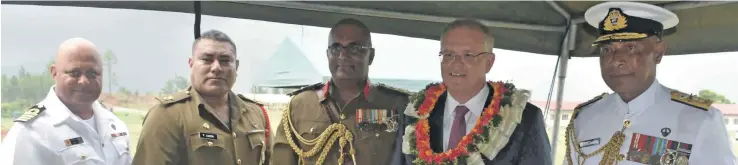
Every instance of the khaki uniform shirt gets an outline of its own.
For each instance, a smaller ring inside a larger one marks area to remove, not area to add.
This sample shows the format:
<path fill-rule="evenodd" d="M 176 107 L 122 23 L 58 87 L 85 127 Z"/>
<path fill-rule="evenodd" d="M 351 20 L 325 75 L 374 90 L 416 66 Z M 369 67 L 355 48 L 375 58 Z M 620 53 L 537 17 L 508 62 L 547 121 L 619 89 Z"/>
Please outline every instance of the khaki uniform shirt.
<path fill-rule="evenodd" d="M 158 100 L 162 102 L 151 109 L 145 118 L 137 149 L 133 161 L 133 165 L 238 165 L 242 164 L 255 165 L 262 163 L 267 165 L 270 151 L 269 129 L 268 119 L 262 105 L 231 92 L 229 96 L 231 111 L 230 127 L 220 121 L 210 107 L 206 104 L 197 91 L 189 86 L 186 91 L 177 93 Z"/>
<path fill-rule="evenodd" d="M 300 160 L 296 153 L 287 141 L 292 140 L 301 150 L 306 152 L 315 147 L 323 148 L 325 146 L 314 146 L 305 144 L 294 138 L 296 133 L 308 140 L 317 138 L 333 123 L 343 124 L 353 135 L 353 144 L 355 151 L 355 165 L 383 165 L 390 164 L 396 145 L 402 145 L 396 142 L 397 132 L 399 125 L 390 126 L 392 122 L 398 122 L 398 117 L 404 110 L 408 102 L 408 94 L 401 90 L 397 90 L 383 85 L 367 85 L 362 93 L 350 101 L 343 107 L 337 103 L 337 92 L 329 82 L 327 86 L 321 83 L 295 91 L 289 105 L 292 128 L 284 127 L 285 117 L 280 123 L 276 133 L 272 162 L 275 165 L 295 165 L 299 162 L 311 165 L 316 164 L 320 151 L 314 156 Z M 338 165 L 339 151 L 339 145 L 336 141 L 330 149 L 322 164 L 329 165 Z M 351 164 L 351 156 L 348 152 L 348 143 L 344 150 L 344 164 Z M 285 129 L 292 132 L 292 139 L 287 139 Z M 335 109 L 334 118 L 330 114 L 330 109 Z M 384 120 L 380 125 L 378 120 Z M 370 122 L 376 120 L 375 124 Z M 291 131 L 293 127 L 295 131 Z"/>

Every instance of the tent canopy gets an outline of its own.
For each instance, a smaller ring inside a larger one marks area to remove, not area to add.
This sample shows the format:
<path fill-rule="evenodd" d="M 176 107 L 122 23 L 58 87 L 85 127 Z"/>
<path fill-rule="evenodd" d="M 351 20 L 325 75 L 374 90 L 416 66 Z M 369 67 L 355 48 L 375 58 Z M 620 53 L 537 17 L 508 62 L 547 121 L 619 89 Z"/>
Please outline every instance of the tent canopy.
<path fill-rule="evenodd" d="M 596 29 L 584 23 L 583 14 L 588 8 L 602 2 L 592 1 L 524 1 L 520 2 L 504 1 L 475 1 L 471 2 L 443 1 L 409 1 L 397 2 L 393 1 L 373 2 L 347 1 L 306 1 L 296 2 L 274 1 L 201 1 L 202 14 L 207 15 L 258 20 L 323 27 L 329 27 L 341 18 L 352 17 L 364 21 L 373 32 L 437 40 L 445 24 L 457 18 L 468 17 L 479 19 L 492 28 L 497 48 L 558 56 L 564 47 L 571 49 L 570 56 L 577 57 L 587 57 L 596 55 L 595 49 L 589 44 L 595 39 Z M 680 18 L 680 24 L 674 29 L 668 30 L 674 33 L 666 37 L 669 55 L 738 51 L 738 19 L 735 15 L 738 10 L 738 3 L 726 1 L 714 2 L 651 1 L 646 2 L 664 7 L 675 12 Z M 137 1 L 118 1 L 114 2 L 102 1 L 2 1 L 3 4 L 15 4 L 117 8 L 194 13 L 195 7 L 194 2 L 184 2 L 162 1 L 157 2 Z M 568 46 L 561 46 L 569 28 L 574 28 L 574 38 Z"/>

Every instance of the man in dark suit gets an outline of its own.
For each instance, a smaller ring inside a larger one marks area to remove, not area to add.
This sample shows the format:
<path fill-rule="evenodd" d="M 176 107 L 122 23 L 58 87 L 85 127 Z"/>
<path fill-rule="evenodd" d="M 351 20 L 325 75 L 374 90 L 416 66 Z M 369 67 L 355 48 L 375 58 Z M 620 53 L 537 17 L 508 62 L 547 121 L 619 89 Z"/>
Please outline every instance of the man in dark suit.
<path fill-rule="evenodd" d="M 541 110 L 528 102 L 529 91 L 517 89 L 511 83 L 487 82 L 485 74 L 489 72 L 495 61 L 495 56 L 493 52 L 494 40 L 487 27 L 476 20 L 463 19 L 452 22 L 444 31 L 441 37 L 441 50 L 439 54 L 441 66 L 443 82 L 430 85 L 411 98 L 411 102 L 405 112 L 406 117 L 398 141 L 403 143 L 396 148 L 396 153 L 406 156 L 395 156 L 394 164 L 411 164 L 448 163 L 469 164 L 552 165 L 549 142 Z"/>

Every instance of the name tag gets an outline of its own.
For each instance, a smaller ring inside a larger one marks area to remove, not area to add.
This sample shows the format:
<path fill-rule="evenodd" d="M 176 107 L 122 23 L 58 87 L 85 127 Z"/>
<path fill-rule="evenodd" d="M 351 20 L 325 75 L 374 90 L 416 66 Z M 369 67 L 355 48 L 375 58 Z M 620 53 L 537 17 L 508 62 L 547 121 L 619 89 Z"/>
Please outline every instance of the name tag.
<path fill-rule="evenodd" d="M 199 135 L 201 139 L 216 140 L 218 139 L 217 134 L 211 133 L 199 133 Z"/>
<path fill-rule="evenodd" d="M 80 137 L 75 137 L 77 138 L 73 138 L 65 140 L 64 139 L 65 144 L 67 147 L 70 146 L 83 143 L 84 142 L 82 138 Z"/>
<path fill-rule="evenodd" d="M 598 145 L 600 144 L 600 138 L 593 138 L 595 139 L 591 139 L 579 142 L 579 147 L 582 148 Z"/>

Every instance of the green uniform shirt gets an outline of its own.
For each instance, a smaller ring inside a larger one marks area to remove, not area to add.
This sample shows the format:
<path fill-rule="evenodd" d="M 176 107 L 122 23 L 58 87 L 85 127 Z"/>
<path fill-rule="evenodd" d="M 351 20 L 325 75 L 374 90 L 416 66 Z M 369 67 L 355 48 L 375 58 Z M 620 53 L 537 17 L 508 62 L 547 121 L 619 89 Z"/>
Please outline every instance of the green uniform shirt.
<path fill-rule="evenodd" d="M 136 153 L 132 164 L 137 165 L 238 165 L 242 164 L 255 165 L 261 162 L 268 164 L 270 149 L 269 133 L 266 115 L 261 104 L 230 92 L 229 96 L 230 112 L 230 127 L 220 121 L 210 107 L 202 99 L 199 93 L 189 86 L 186 91 L 180 92 L 164 98 L 157 98 L 161 103 L 150 109 L 144 120 Z"/>
<path fill-rule="evenodd" d="M 322 148 L 312 157 L 302 159 L 303 163 L 311 165 L 316 163 L 324 146 L 330 145 L 315 146 L 306 144 L 295 138 L 295 133 L 308 140 L 316 139 L 333 123 L 342 123 L 353 136 L 352 144 L 355 150 L 356 165 L 385 165 L 391 162 L 393 152 L 397 144 L 395 143 L 399 127 L 396 123 L 399 119 L 399 115 L 404 111 L 408 102 L 408 94 L 402 90 L 398 90 L 382 85 L 372 85 L 368 83 L 363 92 L 342 107 L 336 100 L 338 92 L 334 86 L 320 83 L 294 92 L 289 108 L 289 115 L 292 124 L 289 128 L 284 126 L 285 117 L 281 120 L 276 133 L 272 161 L 273 165 L 294 165 L 299 163 L 300 159 L 287 140 L 292 140 L 301 150 L 306 152 L 315 147 Z M 329 165 L 337 165 L 340 152 L 338 142 L 333 143 L 322 164 Z M 348 143 L 344 150 L 344 162 L 351 162 Z M 292 139 L 287 139 L 285 129 L 291 131 Z M 332 115 L 331 109 L 335 110 Z"/>

